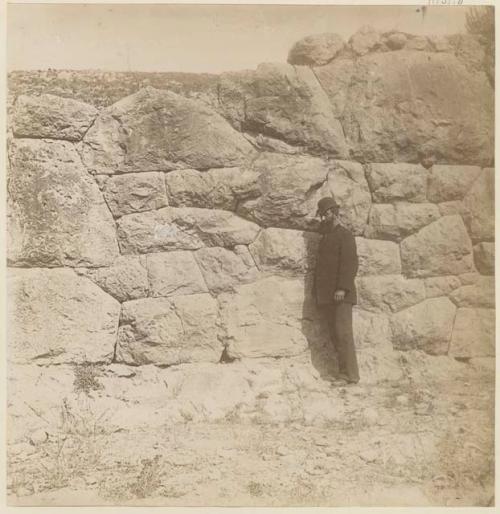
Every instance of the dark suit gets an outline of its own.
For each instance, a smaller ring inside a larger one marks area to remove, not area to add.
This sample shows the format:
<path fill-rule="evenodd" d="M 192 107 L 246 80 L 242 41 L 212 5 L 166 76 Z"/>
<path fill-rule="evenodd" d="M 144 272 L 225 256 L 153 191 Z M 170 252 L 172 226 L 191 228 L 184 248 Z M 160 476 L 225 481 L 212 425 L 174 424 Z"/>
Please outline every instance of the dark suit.
<path fill-rule="evenodd" d="M 317 304 L 328 321 L 331 340 L 337 352 L 340 373 L 347 376 L 350 381 L 357 382 L 359 378 L 359 374 L 354 343 L 352 325 L 352 305 L 357 303 L 357 294 L 355 284 L 355 278 L 358 268 L 358 259 L 355 239 L 351 232 L 339 224 L 335 226 L 322 224 L 320 231 L 324 234 L 319 245 L 315 271 L 314 292 Z M 345 291 L 344 301 L 334 302 L 334 293 L 338 290 Z"/>

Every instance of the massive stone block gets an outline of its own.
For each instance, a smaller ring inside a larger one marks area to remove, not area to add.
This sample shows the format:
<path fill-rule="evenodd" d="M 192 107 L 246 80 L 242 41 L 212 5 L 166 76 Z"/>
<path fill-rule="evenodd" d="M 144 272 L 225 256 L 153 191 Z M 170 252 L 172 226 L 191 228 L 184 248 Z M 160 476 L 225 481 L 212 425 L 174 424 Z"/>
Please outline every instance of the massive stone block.
<path fill-rule="evenodd" d="M 241 202 L 237 210 L 241 215 L 254 221 L 265 227 L 277 227 L 304 230 L 317 228 L 319 222 L 315 218 L 318 200 L 323 196 L 330 195 L 327 180 L 328 168 L 326 162 L 321 159 L 312 157 L 264 153 L 253 163 L 252 168 L 259 174 L 258 187 L 261 192 L 261 197 Z"/>
<path fill-rule="evenodd" d="M 456 308 L 449 299 L 443 297 L 428 299 L 394 315 L 391 319 L 391 326 L 393 337 L 393 344 L 395 349 L 405 350 L 414 349 L 421 349 L 432 355 L 447 354 L 456 312 Z"/>
<path fill-rule="evenodd" d="M 418 230 L 436 220 L 440 217 L 440 212 L 437 206 L 429 203 L 417 204 L 398 202 L 394 204 L 374 204 L 370 211 L 369 222 L 365 231 L 365 235 L 370 238 L 387 239 L 395 241 L 399 241 Z"/>
<path fill-rule="evenodd" d="M 472 245 L 463 222 L 457 214 L 453 216 L 446 216 L 425 227 L 415 234 L 408 237 L 401 242 L 401 256 L 404 274 L 411 277 L 425 277 L 466 273 L 473 270 L 472 257 Z"/>
<path fill-rule="evenodd" d="M 465 67 L 453 54 L 403 50 L 396 52 L 370 53 L 359 58 L 350 83 L 342 123 L 352 158 L 365 162 L 420 162 L 424 159 L 431 159 L 438 163 L 457 163 L 488 166 L 493 156 L 493 91 L 485 74 Z"/>
<path fill-rule="evenodd" d="M 170 205 L 182 207 L 192 207 L 234 210 L 241 199 L 259 196 L 259 191 L 257 185 L 258 174 L 249 169 L 245 170 L 238 168 L 224 168 L 209 170 L 205 172 L 201 172 L 194 170 L 181 170 L 173 171 L 165 175 L 166 186 Z"/>
<path fill-rule="evenodd" d="M 461 358 L 467 358 L 491 356 L 495 355 L 495 309 L 484 309 L 458 308 L 453 331 L 449 354 L 454 357 Z"/>
<path fill-rule="evenodd" d="M 233 250 L 218 247 L 208 248 L 203 248 L 194 253 L 194 255 L 202 273 L 208 288 L 212 292 L 218 293 L 224 291 L 232 291 L 237 284 L 254 281 L 258 278 L 259 272 L 251 255 L 247 247 L 243 245 L 237 245 Z"/>
<path fill-rule="evenodd" d="M 53 267 L 62 266 L 102 266 L 111 264 L 118 255 L 115 227 L 112 217 L 95 182 L 87 175 L 73 146 L 70 142 L 30 139 L 17 139 L 10 142 L 9 155 L 10 166 L 8 185 L 10 200 L 10 237 L 14 244 L 9 247 L 8 259 L 13 265 Z"/>
<path fill-rule="evenodd" d="M 481 274 L 488 275 L 493 275 L 495 268 L 495 243 L 482 242 L 473 247 L 474 255 L 474 262 L 477 269 Z"/>
<path fill-rule="evenodd" d="M 468 192 L 469 188 L 481 172 L 481 168 L 477 166 L 461 166 L 439 165 L 435 165 L 430 169 L 428 183 L 428 199 L 433 202 L 437 203 L 463 199 L 464 195 Z"/>
<path fill-rule="evenodd" d="M 169 91 L 165 91 L 147 87 L 134 94 L 127 97 L 114 104 L 100 114 L 96 122 L 85 136 L 82 148 L 82 160 L 92 173 L 112 174 L 118 172 L 163 171 L 186 168 L 202 169 L 237 166 L 243 164 L 253 151 L 252 145 L 241 135 L 237 132 L 218 114 L 202 102 L 186 98 Z"/>
<path fill-rule="evenodd" d="M 13 133 L 16 137 L 25 138 L 42 138 L 61 139 L 71 141 L 79 141 L 89 128 L 97 115 L 97 109 L 91 105 L 69 98 L 64 98 L 49 94 L 43 94 L 39 96 L 32 96 L 20 95 L 16 102 L 12 122 Z"/>
<path fill-rule="evenodd" d="M 218 362 L 222 352 L 222 346 L 218 339 L 217 318 L 217 302 L 208 294 L 195 294 L 184 296 L 177 296 L 170 298 L 150 298 L 123 303 L 116 352 L 116 361 L 139 365 L 144 364 L 170 365 L 188 362 Z"/>
<path fill-rule="evenodd" d="M 302 329 L 302 319 L 307 317 L 305 302 L 305 288 L 303 280 L 269 277 L 250 284 L 241 285 L 236 288 L 236 294 L 224 293 L 217 298 L 220 304 L 222 322 L 225 328 L 225 338 L 228 355 L 233 358 L 252 357 L 279 357 L 296 355 L 305 351 L 309 345 Z"/>
<path fill-rule="evenodd" d="M 344 41 L 339 35 L 331 33 L 317 34 L 319 35 L 308 36 L 295 43 L 288 55 L 288 63 L 295 65 L 322 66 L 333 60 L 344 47 Z"/>
<path fill-rule="evenodd" d="M 348 41 L 349 46 L 357 55 L 361 56 L 366 54 L 380 46 L 382 42 L 382 34 L 371 27 L 372 26 L 365 25 L 358 30 Z"/>
<path fill-rule="evenodd" d="M 442 277 L 432 277 L 424 279 L 426 294 L 427 298 L 431 298 L 435 297 L 446 296 L 450 294 L 454 290 L 461 286 L 461 280 L 456 276 L 444 276 Z"/>
<path fill-rule="evenodd" d="M 401 273 L 401 265 L 399 245 L 389 241 L 383 241 L 356 237 L 357 252 L 359 265 L 358 272 L 358 276 L 369 275 L 393 275 Z"/>
<path fill-rule="evenodd" d="M 427 179 L 427 170 L 420 165 L 404 163 L 377 163 L 367 165 L 367 171 L 366 176 L 372 195 L 373 201 L 379 203 L 391 203 L 397 201 L 417 202 L 421 203 L 426 201 Z"/>
<path fill-rule="evenodd" d="M 269 228 L 262 231 L 254 242 L 248 247 L 259 269 L 266 271 L 271 271 L 279 273 L 293 272 L 302 274 L 315 267 L 318 244 L 321 237 L 320 235 L 312 232 L 303 232 L 295 230 L 273 228 Z"/>
<path fill-rule="evenodd" d="M 145 256 L 147 265 L 150 293 L 152 297 L 179 295 L 184 295 L 208 292 L 207 286 L 192 252 L 184 251 L 173 251 L 173 252 L 149 254 Z"/>
<path fill-rule="evenodd" d="M 123 215 L 162 208 L 168 205 L 165 184 L 164 174 L 156 172 L 146 172 L 134 174 L 110 176 L 103 176 L 100 180 L 100 186 L 107 204 L 115 218 Z"/>
<path fill-rule="evenodd" d="M 399 275 L 382 275 L 358 278 L 356 283 L 358 292 L 358 301 L 360 308 L 374 312 L 396 312 L 420 302 L 425 299 L 425 288 L 423 282 L 417 279 L 406 279 Z"/>
<path fill-rule="evenodd" d="M 10 269 L 8 273 L 7 293 L 8 297 L 8 342 L 7 357 L 10 362 L 24 364 L 50 364 L 112 361 L 120 311 L 120 304 L 88 279 L 76 275 L 72 270 L 58 269 L 47 270 L 39 269 Z"/>
<path fill-rule="evenodd" d="M 450 295 L 450 299 L 459 307 L 474 307 L 495 308 L 495 281 L 494 277 L 482 276 L 473 284 L 469 285 L 464 285 L 454 290 Z"/>
<path fill-rule="evenodd" d="M 494 222 L 495 203 L 494 197 L 495 187 L 494 168 L 485 168 L 470 188 L 463 201 L 464 217 L 470 235 L 473 242 L 490 241 L 494 240 L 495 230 Z"/>
<path fill-rule="evenodd" d="M 122 252 L 126 254 L 156 252 L 172 250 L 194 250 L 205 247 L 218 246 L 232 247 L 241 244 L 249 244 L 254 241 L 258 234 L 260 229 L 256 224 L 245 220 L 228 211 L 191 208 L 177 208 L 167 207 L 156 211 L 151 211 L 123 216 L 117 222 L 119 242 Z"/>

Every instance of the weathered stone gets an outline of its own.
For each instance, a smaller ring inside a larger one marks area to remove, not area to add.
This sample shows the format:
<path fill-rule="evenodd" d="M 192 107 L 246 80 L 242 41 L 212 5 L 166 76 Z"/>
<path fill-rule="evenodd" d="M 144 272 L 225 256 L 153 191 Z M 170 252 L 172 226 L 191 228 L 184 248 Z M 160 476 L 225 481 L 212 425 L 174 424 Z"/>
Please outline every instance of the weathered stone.
<path fill-rule="evenodd" d="M 365 231 L 365 235 L 370 238 L 388 239 L 398 241 L 417 231 L 423 227 L 440 218 L 440 213 L 439 209 L 436 205 L 428 203 L 421 204 L 403 203 L 398 202 L 394 204 L 374 204 L 370 211 L 369 221 Z"/>
<path fill-rule="evenodd" d="M 473 250 L 474 252 L 474 261 L 477 269 L 481 274 L 486 275 L 493 275 L 495 268 L 495 247 L 494 243 L 483 242 L 474 246 Z"/>
<path fill-rule="evenodd" d="M 423 36 L 418 36 L 412 35 L 407 42 L 405 46 L 405 50 L 414 50 L 419 51 L 430 50 L 431 46 L 429 41 L 427 37 Z"/>
<path fill-rule="evenodd" d="M 358 292 L 358 301 L 360 308 L 368 311 L 377 312 L 397 312 L 405 308 L 418 303 L 425 299 L 425 288 L 422 280 L 410 279 L 406 279 L 399 275 L 380 275 L 382 276 L 363 277 L 358 279 L 356 283 Z"/>
<path fill-rule="evenodd" d="M 458 277 L 462 285 L 473 285 L 477 283 L 480 279 L 481 275 L 475 271 L 471 271 L 473 272 L 464 273 L 459 275 Z"/>
<path fill-rule="evenodd" d="M 218 246 L 226 246 L 230 247 L 241 244 L 250 244 L 257 236 L 260 229 L 256 224 L 245 220 L 228 211 L 191 208 L 177 208 L 167 207 L 159 210 L 127 215 L 117 220 L 119 242 L 122 252 L 126 254 L 156 252 L 179 249 L 184 250 L 194 250 L 205 247 Z"/>
<path fill-rule="evenodd" d="M 437 203 L 463 199 L 464 195 L 468 192 L 472 184 L 481 172 L 481 168 L 477 166 L 461 166 L 439 165 L 434 165 L 430 170 L 428 177 L 428 189 L 427 194 L 430 201 Z"/>
<path fill-rule="evenodd" d="M 321 66 L 326 64 L 334 59 L 344 47 L 344 41 L 339 35 L 332 33 L 324 33 L 306 37 L 294 44 L 288 55 L 288 63 L 295 65 Z"/>
<path fill-rule="evenodd" d="M 328 98 L 311 68 L 304 66 L 294 66 L 287 64 L 274 64 L 266 63 L 258 66 L 255 72 L 239 74 L 223 74 L 219 91 L 219 97 L 224 114 L 229 117 L 234 125 L 246 131 L 280 139 L 289 144 L 303 146 L 313 153 L 327 152 L 338 158 L 346 158 L 348 154 L 341 123 Z"/>
<path fill-rule="evenodd" d="M 340 222 L 354 233 L 358 235 L 362 235 L 367 222 L 371 204 L 371 196 L 365 176 L 364 169 L 360 163 L 345 161 L 333 161 L 333 167 L 328 175 L 328 185 L 331 193 L 341 207 L 339 215 Z"/>
<path fill-rule="evenodd" d="M 380 312 L 374 313 L 363 309 L 359 306 L 353 307 L 353 324 L 354 336 L 356 348 L 360 350 L 370 348 L 389 348 L 392 352 L 392 341 L 391 343 L 392 334 L 390 328 L 389 316 Z"/>
<path fill-rule="evenodd" d="M 248 247 L 259 269 L 263 271 L 286 272 L 297 272 L 301 274 L 313 268 L 315 264 L 318 244 L 321 237 L 319 234 L 294 230 L 275 228 L 269 228 L 262 231 L 254 242 Z"/>
<path fill-rule="evenodd" d="M 223 291 L 234 290 L 235 286 L 241 283 L 250 282 L 256 280 L 259 274 L 252 257 L 246 246 L 238 245 L 233 250 L 217 247 L 200 249 L 194 254 L 209 290 L 218 293 Z"/>
<path fill-rule="evenodd" d="M 225 336 L 228 356 L 232 358 L 253 357 L 279 357 L 296 355 L 305 351 L 308 346 L 308 342 L 303 332 L 301 320 L 304 316 L 304 285 L 303 280 L 269 277 L 250 284 L 239 285 L 236 289 L 236 294 L 224 293 L 218 297 L 220 305 L 222 321 L 226 332 Z"/>
<path fill-rule="evenodd" d="M 182 207 L 197 207 L 204 208 L 234 210 L 240 199 L 259 195 L 257 183 L 258 174 L 250 170 L 243 170 L 239 168 L 225 168 L 199 172 L 195 170 L 179 170 L 168 173 L 165 177 L 166 186 L 170 205 Z"/>
<path fill-rule="evenodd" d="M 121 302 L 146 297 L 149 291 L 148 276 L 144 257 L 126 256 L 120 256 L 115 260 L 111 266 L 97 269 L 89 268 L 76 268 L 75 272 L 88 278 L 94 282 L 106 292 Z"/>
<path fill-rule="evenodd" d="M 415 305 L 396 314 L 391 318 L 391 326 L 393 337 L 393 344 L 395 348 L 400 350 L 421 349 L 430 354 L 437 355 L 447 353 L 452 332 L 456 309 L 452 302 L 447 298 L 432 298 Z"/>
<path fill-rule="evenodd" d="M 145 256 L 147 265 L 150 295 L 154 297 L 180 295 L 185 295 L 208 292 L 207 286 L 194 257 L 193 253 L 185 251 L 173 251 L 173 252 L 149 254 Z"/>
<path fill-rule="evenodd" d="M 85 171 L 73 146 L 70 142 L 30 139 L 20 139 L 11 141 L 9 158 L 10 162 L 8 189 L 10 197 L 11 213 L 10 236 L 15 244 L 9 247 L 8 259 L 12 264 L 19 265 L 51 267 L 60 266 L 102 266 L 111 264 L 118 255 L 118 250 L 114 222 L 97 186 Z"/>
<path fill-rule="evenodd" d="M 405 45 L 407 41 L 407 37 L 404 33 L 396 32 L 388 35 L 384 38 L 384 40 L 389 49 L 393 50 L 397 50 L 402 49 Z"/>
<path fill-rule="evenodd" d="M 9 298 L 8 307 L 8 360 L 15 363 L 58 364 L 63 363 L 108 361 L 112 360 L 120 310 L 120 304 L 88 279 L 77 276 L 72 270 L 10 269 L 8 275 L 7 289 Z"/>
<path fill-rule="evenodd" d="M 475 71 L 484 71 L 484 63 L 485 59 L 484 56 L 485 50 L 474 34 L 459 33 L 449 36 L 450 43 L 454 49 L 454 52 L 456 56 L 463 64 L 467 69 Z"/>
<path fill-rule="evenodd" d="M 464 212 L 464 219 L 469 230 L 469 233 L 473 242 L 488 241 L 493 241 L 495 232 L 494 223 L 495 202 L 494 197 L 495 187 L 494 168 L 485 168 L 469 189 L 463 200 Z"/>
<path fill-rule="evenodd" d="M 462 286 L 453 291 L 450 295 L 450 299 L 459 307 L 474 307 L 495 308 L 495 281 L 494 277 L 481 276 L 475 284 Z"/>
<path fill-rule="evenodd" d="M 448 202 L 443 202 L 438 205 L 441 216 L 448 216 L 457 214 L 459 215 L 463 215 L 464 211 L 463 201 L 450 201 Z"/>
<path fill-rule="evenodd" d="M 404 200 L 410 202 L 425 202 L 426 198 L 427 180 L 427 171 L 420 165 L 401 163 L 375 163 L 367 166 L 367 179 L 372 195 L 373 201 L 380 203 L 389 203 L 400 200 Z"/>
<path fill-rule="evenodd" d="M 469 272 L 473 270 L 472 255 L 472 246 L 462 219 L 456 215 L 443 217 L 403 240 L 400 245 L 403 270 L 404 274 L 411 277 L 423 277 L 458 274 Z"/>
<path fill-rule="evenodd" d="M 377 52 L 362 56 L 358 60 L 348 88 L 342 124 L 348 145 L 351 149 L 350 157 L 361 162 L 421 162 L 428 160 L 438 163 L 456 163 L 487 166 L 492 162 L 494 145 L 493 136 L 493 90 L 486 75 L 463 66 L 453 54 L 445 52 L 409 51 L 405 49 L 395 52 Z M 404 186 L 405 180 L 397 183 Z M 406 181 L 412 178 L 408 175 Z"/>
<path fill-rule="evenodd" d="M 358 55 L 362 56 L 373 50 L 381 44 L 381 34 L 370 26 L 363 26 L 350 38 L 349 43 L 350 48 Z"/>
<path fill-rule="evenodd" d="M 482 309 L 460 308 L 457 311 L 452 337 L 449 354 L 454 357 L 461 358 L 483 357 L 495 355 L 495 309 Z"/>
<path fill-rule="evenodd" d="M 172 92 L 146 87 L 114 104 L 100 114 L 96 122 L 86 134 L 82 150 L 82 158 L 89 171 L 96 173 L 112 174 L 118 172 L 163 171 L 186 168 L 208 169 L 214 167 L 228 167 L 242 165 L 253 151 L 252 146 L 219 115 L 204 103 L 183 97 Z"/>
<path fill-rule="evenodd" d="M 426 294 L 427 298 L 431 298 L 435 297 L 446 296 L 450 294 L 454 290 L 461 286 L 461 282 L 459 278 L 455 276 L 446 276 L 442 277 L 432 277 L 424 279 Z"/>
<path fill-rule="evenodd" d="M 439 52 L 446 52 L 453 51 L 453 47 L 449 39 L 449 37 L 440 35 L 428 35 L 428 40 L 433 50 Z"/>
<path fill-rule="evenodd" d="M 358 276 L 369 275 L 389 275 L 401 273 L 401 264 L 399 246 L 395 243 L 388 241 L 382 241 L 357 237 L 356 240 L 359 265 Z"/>
<path fill-rule="evenodd" d="M 97 115 L 97 109 L 90 105 L 73 99 L 60 97 L 49 94 L 43 94 L 39 96 L 31 96 L 21 95 L 17 98 L 12 122 L 14 136 L 22 138 L 47 138 L 74 141 L 80 140 L 91 125 Z"/>
<path fill-rule="evenodd" d="M 107 204 L 115 218 L 127 214 L 157 209 L 168 205 L 165 186 L 164 174 L 156 172 L 147 172 L 134 174 L 110 176 L 101 181 L 100 186 Z"/>
<path fill-rule="evenodd" d="M 241 215 L 254 221 L 265 227 L 270 226 L 303 230 L 317 228 L 318 222 L 316 218 L 317 201 L 323 196 L 331 195 L 326 181 L 329 169 L 323 160 L 315 157 L 286 155 L 263 153 L 253 164 L 253 169 L 259 173 L 258 187 L 262 195 L 256 199 L 252 199 L 241 202 L 237 210 Z"/>
<path fill-rule="evenodd" d="M 116 352 L 116 361 L 131 364 L 145 364 L 170 365 L 188 362 L 218 362 L 222 352 L 222 346 L 217 337 L 217 302 L 208 294 L 195 294 L 184 296 L 177 296 L 170 298 L 150 298 L 123 303 Z"/>

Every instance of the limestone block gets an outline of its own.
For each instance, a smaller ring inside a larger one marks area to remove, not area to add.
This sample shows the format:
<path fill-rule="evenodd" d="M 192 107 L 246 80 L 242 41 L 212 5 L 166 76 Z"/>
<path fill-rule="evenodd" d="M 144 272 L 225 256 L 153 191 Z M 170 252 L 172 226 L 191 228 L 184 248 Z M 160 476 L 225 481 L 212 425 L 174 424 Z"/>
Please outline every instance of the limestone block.
<path fill-rule="evenodd" d="M 64 98 L 49 94 L 43 94 L 38 96 L 19 95 L 16 102 L 12 122 L 14 136 L 21 138 L 42 138 L 61 139 L 71 141 L 79 141 L 89 128 L 97 115 L 97 109 L 91 105 L 69 98 Z"/>
<path fill-rule="evenodd" d="M 390 328 L 389 315 L 380 312 L 374 313 L 363 309 L 359 306 L 353 307 L 353 327 L 355 343 L 357 349 L 375 348 L 382 349 L 388 349 L 392 351 L 392 334 Z"/>
<path fill-rule="evenodd" d="M 393 348 L 402 350 L 421 349 L 430 354 L 434 355 L 447 354 L 455 317 L 456 309 L 452 302 L 446 297 L 429 299 L 395 314 L 391 319 L 391 326 L 393 337 Z"/>
<path fill-rule="evenodd" d="M 338 34 L 330 33 L 324 33 L 306 37 L 295 43 L 288 55 L 288 63 L 295 65 L 322 66 L 333 60 L 344 47 L 344 41 Z"/>
<path fill-rule="evenodd" d="M 406 34 L 399 32 L 395 32 L 387 35 L 384 39 L 385 44 L 387 45 L 389 49 L 394 50 L 398 50 L 403 48 L 407 42 L 407 38 Z"/>
<path fill-rule="evenodd" d="M 8 343 L 7 357 L 10 362 L 25 364 L 53 364 L 110 361 L 113 355 L 120 311 L 120 304 L 88 279 L 76 275 L 71 269 L 9 269 L 7 289 L 8 297 Z"/>
<path fill-rule="evenodd" d="M 495 247 L 494 243 L 483 242 L 474 246 L 473 250 L 474 254 L 474 262 L 476 267 L 481 274 L 486 275 L 493 275 L 495 268 Z"/>
<path fill-rule="evenodd" d="M 370 26 L 362 26 L 349 40 L 349 46 L 356 54 L 360 56 L 364 55 L 373 50 L 379 45 L 381 44 L 381 34 Z"/>
<path fill-rule="evenodd" d="M 444 296 L 447 296 L 453 291 L 461 286 L 461 282 L 458 276 L 445 276 L 443 277 L 432 277 L 424 279 L 425 288 L 426 292 L 426 297 L 429 298 Z"/>
<path fill-rule="evenodd" d="M 177 295 L 171 298 L 149 298 L 122 303 L 122 309 L 115 360 L 129 364 L 141 365 L 146 364 L 171 365 L 189 362 L 218 362 L 222 352 L 222 346 L 218 339 L 217 326 L 217 302 L 208 294 Z"/>
<path fill-rule="evenodd" d="M 118 255 L 118 248 L 114 223 L 111 215 L 96 184 L 87 174 L 73 145 L 69 142 L 33 139 L 18 139 L 11 142 L 9 150 L 10 167 L 8 185 L 11 211 L 10 238 L 16 243 L 9 247 L 8 261 L 14 265 L 51 267 L 64 266 L 103 266 L 111 264 Z"/>
<path fill-rule="evenodd" d="M 454 357 L 461 358 L 483 357 L 495 355 L 495 309 L 484 309 L 458 308 L 453 331 L 449 354 Z"/>
<path fill-rule="evenodd" d="M 475 284 L 469 285 L 464 285 L 456 289 L 449 295 L 451 300 L 459 307 L 474 307 L 495 308 L 495 281 L 494 277 L 484 276 L 480 276 Z"/>
<path fill-rule="evenodd" d="M 428 199 L 433 202 L 446 202 L 456 200 L 461 200 L 468 191 L 472 184 L 481 172 L 481 168 L 477 166 L 462 166 L 440 165 L 433 165 L 429 172 L 428 183 Z"/>
<path fill-rule="evenodd" d="M 123 216 L 117 220 L 118 237 L 121 250 L 124 254 L 157 252 L 173 250 L 194 250 L 205 247 L 220 246 L 230 247 L 242 244 L 250 244 L 258 235 L 260 228 L 254 223 L 243 219 L 228 211 L 193 208 L 179 208 L 167 207 L 157 210 Z"/>
<path fill-rule="evenodd" d="M 399 245 L 390 241 L 386 241 L 356 237 L 357 252 L 359 265 L 358 276 L 373 275 L 392 275 L 401 273 L 401 262 L 400 258 Z"/>
<path fill-rule="evenodd" d="M 461 218 L 456 215 L 443 217 L 403 240 L 400 245 L 403 270 L 404 274 L 411 277 L 425 277 L 466 273 L 473 270 L 472 255 L 472 246 L 467 231 Z"/>

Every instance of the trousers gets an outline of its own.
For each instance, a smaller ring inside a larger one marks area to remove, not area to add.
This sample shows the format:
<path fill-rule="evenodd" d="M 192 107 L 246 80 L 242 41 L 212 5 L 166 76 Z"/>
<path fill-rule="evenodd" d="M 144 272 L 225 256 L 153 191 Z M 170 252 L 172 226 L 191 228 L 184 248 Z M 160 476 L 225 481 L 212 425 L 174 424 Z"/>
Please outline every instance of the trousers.
<path fill-rule="evenodd" d="M 350 382 L 358 382 L 360 378 L 354 342 L 352 320 L 352 304 L 347 302 L 334 302 L 334 303 L 322 306 L 322 311 L 328 322 L 330 339 L 337 356 L 339 367 L 339 373 L 346 376 Z"/>

